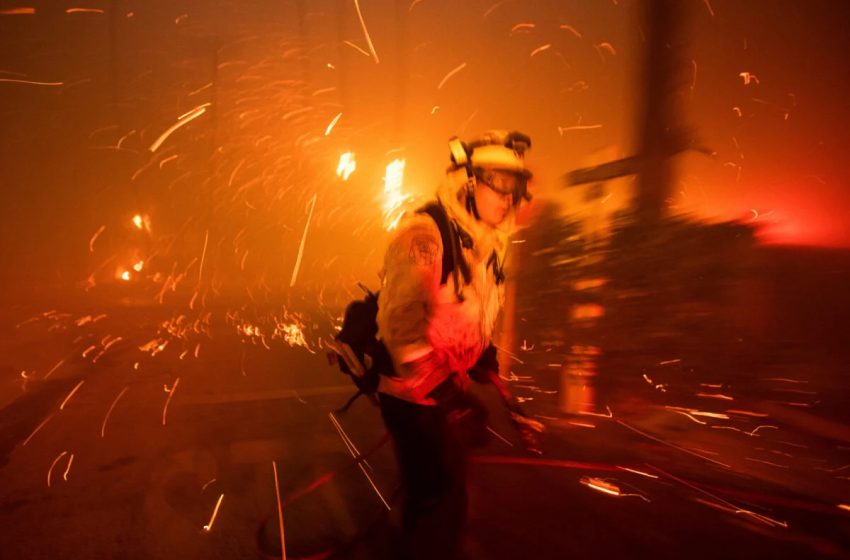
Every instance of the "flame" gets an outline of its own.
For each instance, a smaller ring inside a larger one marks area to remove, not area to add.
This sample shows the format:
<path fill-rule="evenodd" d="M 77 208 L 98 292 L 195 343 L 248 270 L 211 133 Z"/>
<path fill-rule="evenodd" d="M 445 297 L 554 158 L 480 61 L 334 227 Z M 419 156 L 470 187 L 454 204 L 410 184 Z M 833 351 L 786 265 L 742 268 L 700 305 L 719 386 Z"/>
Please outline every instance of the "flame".
<path fill-rule="evenodd" d="M 130 272 L 125 270 L 126 271 L 121 272 L 120 277 L 121 279 L 125 281 L 129 281 L 131 279 Z"/>
<path fill-rule="evenodd" d="M 303 331 L 299 325 L 295 323 L 283 325 L 283 336 L 285 341 L 291 346 L 296 345 L 307 346 Z"/>
<path fill-rule="evenodd" d="M 133 265 L 133 269 L 137 272 L 139 272 L 142 270 L 144 263 L 145 262 L 141 260 L 139 261 Z"/>
<path fill-rule="evenodd" d="M 135 227 L 140 230 L 145 230 L 149 232 L 151 231 L 150 222 L 150 217 L 146 214 L 137 214 L 133 216 L 132 221 Z"/>
<path fill-rule="evenodd" d="M 402 189 L 404 174 L 404 169 L 406 163 L 404 159 L 396 159 L 387 165 L 384 180 L 384 190 L 385 200 L 383 208 L 384 222 L 385 228 L 389 231 L 393 230 L 397 225 L 403 213 L 400 209 L 405 202 L 410 199 L 410 195 L 403 193 Z"/>
<path fill-rule="evenodd" d="M 354 153 L 350 152 L 344 152 L 340 157 L 336 172 L 344 181 L 347 181 L 350 176 L 356 169 L 356 163 Z"/>

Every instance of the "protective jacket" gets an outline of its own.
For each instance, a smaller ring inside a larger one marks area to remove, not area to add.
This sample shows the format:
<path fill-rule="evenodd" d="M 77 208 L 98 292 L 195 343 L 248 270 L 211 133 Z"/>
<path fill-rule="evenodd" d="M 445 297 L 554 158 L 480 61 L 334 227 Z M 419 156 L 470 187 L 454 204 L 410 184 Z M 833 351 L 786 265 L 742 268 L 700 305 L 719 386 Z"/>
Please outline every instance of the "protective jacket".
<path fill-rule="evenodd" d="M 412 213 L 402 219 L 392 237 L 385 255 L 377 317 L 378 335 L 389 351 L 397 377 L 381 376 L 378 391 L 417 404 L 432 405 L 437 403 L 428 393 L 452 376 L 461 385 L 468 379 L 467 374 L 490 343 L 504 298 L 503 270 L 509 235 L 515 222 L 513 212 L 496 228 L 476 219 L 470 212 L 467 198 L 473 196 L 467 185 L 466 172 L 462 170 L 447 175 L 436 196 L 445 209 L 459 241 L 455 248 L 443 246 L 438 226 L 429 215 Z M 447 250 L 455 250 L 455 263 L 465 263 L 466 273 L 449 274 L 445 284 L 441 285 L 442 254 Z M 413 370 L 400 366 L 429 355 L 439 355 L 436 368 Z"/>

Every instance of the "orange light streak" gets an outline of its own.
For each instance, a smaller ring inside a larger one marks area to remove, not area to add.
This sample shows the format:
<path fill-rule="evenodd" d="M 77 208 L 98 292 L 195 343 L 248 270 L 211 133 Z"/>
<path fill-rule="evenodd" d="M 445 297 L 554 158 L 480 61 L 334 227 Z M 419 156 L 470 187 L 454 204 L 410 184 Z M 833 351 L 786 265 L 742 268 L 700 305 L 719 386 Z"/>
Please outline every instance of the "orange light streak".
<path fill-rule="evenodd" d="M 52 487 L 51 479 L 52 471 L 61 458 L 67 454 L 67 451 L 63 451 L 55 458 L 48 471 L 47 476 L 47 487 Z"/>
<path fill-rule="evenodd" d="M 606 406 L 607 414 L 598 413 L 583 411 L 579 411 L 579 415 L 593 416 L 597 417 L 608 418 L 613 418 L 613 414 L 610 407 Z"/>
<path fill-rule="evenodd" d="M 202 274 L 204 269 L 205 257 L 207 249 L 209 237 L 209 230 L 207 229 L 205 233 L 205 240 L 203 249 L 199 269 L 199 273 L 197 285 L 200 286 L 202 278 Z"/>
<path fill-rule="evenodd" d="M 315 193 L 311 200 L 311 204 L 304 230 L 302 236 L 297 256 L 290 283 L 290 287 L 293 287 L 296 281 L 298 272 L 299 271 L 307 234 L 317 199 L 317 193 Z"/>
<path fill-rule="evenodd" d="M 105 10 L 93 8 L 69 8 L 65 10 L 67 14 L 76 13 L 94 13 L 103 14 Z"/>
<path fill-rule="evenodd" d="M 608 52 L 612 55 L 616 55 L 617 54 L 615 49 L 610 43 L 606 42 L 601 43 L 594 46 L 599 50 L 604 50 Z"/>
<path fill-rule="evenodd" d="M 82 385 L 86 380 L 81 380 L 70 392 L 63 401 L 60 405 L 59 410 L 63 410 L 65 406 L 72 397 Z"/>
<path fill-rule="evenodd" d="M 53 368 L 46 373 L 43 379 L 46 379 L 60 367 L 64 364 L 65 360 L 64 358 L 63 358 L 53 366 Z"/>
<path fill-rule="evenodd" d="M 789 469 L 790 467 L 786 465 L 777 464 L 771 462 L 753 458 L 747 457 L 745 457 L 745 460 L 749 460 L 749 461 L 761 463 L 776 467 L 785 469 Z"/>
<path fill-rule="evenodd" d="M 90 240 L 89 245 L 90 252 L 94 252 L 94 244 L 98 237 L 105 231 L 106 227 L 105 225 L 102 225 L 95 233 Z"/>
<path fill-rule="evenodd" d="M 579 32 L 573 27 L 569 25 L 565 24 L 561 24 L 558 28 L 566 30 L 573 34 L 576 38 L 582 38 L 582 34 Z"/>
<path fill-rule="evenodd" d="M 331 411 L 328 416 L 347 448 L 349 452 L 355 459 L 360 457 L 360 452 L 344 431 L 342 427 Z M 364 462 L 367 466 L 368 464 L 365 460 L 361 462 L 358 462 L 358 466 L 365 477 L 381 501 L 388 511 L 391 511 L 391 508 L 364 467 Z"/>
<path fill-rule="evenodd" d="M 850 505 L 844 504 L 838 504 L 837 506 L 838 508 L 846 511 L 850 511 Z"/>
<path fill-rule="evenodd" d="M 49 86 L 59 86 L 64 85 L 64 82 L 46 82 L 26 80 L 19 79 L 5 78 L 0 78 L 0 83 L 13 83 L 30 85 Z"/>
<path fill-rule="evenodd" d="M 749 435 L 754 436 L 757 431 L 763 428 L 778 429 L 780 428 L 778 426 L 768 425 L 760 425 L 750 432 L 745 432 Z"/>
<path fill-rule="evenodd" d="M 685 412 L 690 414 L 694 416 L 698 416 L 714 418 L 719 419 L 729 419 L 728 415 L 720 413 L 715 413 L 702 411 L 695 409 L 672 406 L 665 406 L 665 409 L 670 410 L 676 412 Z"/>
<path fill-rule="evenodd" d="M 354 43 L 350 41 L 344 39 L 343 43 L 353 48 L 362 54 L 367 57 L 370 57 L 370 54 L 366 51 Z"/>
<path fill-rule="evenodd" d="M 600 129 L 604 126 L 601 124 L 596 124 L 594 125 L 577 125 L 565 127 L 558 126 L 557 128 L 560 136 L 562 136 L 564 132 L 576 130 L 589 130 Z"/>
<path fill-rule="evenodd" d="M 68 461 L 65 472 L 63 474 L 63 480 L 67 481 L 69 479 L 67 478 L 74 458 L 74 454 L 71 454 Z"/>
<path fill-rule="evenodd" d="M 510 34 L 513 34 L 520 30 L 530 30 L 535 28 L 535 24 L 531 23 L 518 23 L 511 28 Z"/>
<path fill-rule="evenodd" d="M 36 9 L 33 7 L 20 7 L 16 8 L 12 8 L 0 10 L 0 15 L 32 15 L 36 13 Z"/>
<path fill-rule="evenodd" d="M 511 447 L 514 447 L 513 443 L 512 443 L 497 432 L 494 430 L 489 426 L 487 426 L 487 430 L 498 438 L 505 443 Z"/>
<path fill-rule="evenodd" d="M 685 480 L 666 472 L 659 468 L 652 465 L 647 465 L 655 470 L 670 478 L 719 502 L 715 503 L 707 502 L 696 497 L 696 501 L 726 511 L 737 514 L 741 513 L 752 517 L 757 520 L 772 526 L 780 526 L 786 528 L 788 527 L 787 522 L 775 520 L 740 507 L 693 484 Z"/>
<path fill-rule="evenodd" d="M 211 531 L 214 522 L 223 499 L 224 494 L 221 494 L 217 501 L 217 502 L 211 516 L 210 520 L 208 524 L 204 525 L 203 530 L 207 532 Z"/>
<path fill-rule="evenodd" d="M 618 487 L 601 479 L 590 477 L 582 477 L 580 483 L 600 492 L 610 495 L 618 497 L 621 495 Z"/>
<path fill-rule="evenodd" d="M 767 417 L 770 416 L 766 413 L 760 413 L 751 411 L 732 409 L 727 409 L 726 411 L 727 413 L 741 415 L 755 417 Z"/>
<path fill-rule="evenodd" d="M 734 398 L 730 396 L 725 395 L 718 393 L 715 394 L 711 393 L 703 393 L 701 392 L 696 394 L 696 396 L 706 398 L 710 398 L 724 400 L 734 400 Z"/>
<path fill-rule="evenodd" d="M 361 26 L 362 29 L 369 48 L 373 58 L 376 64 L 380 63 L 379 62 L 378 56 L 373 45 L 370 37 L 364 20 L 361 12 L 358 0 L 354 0 L 354 3 Z"/>
<path fill-rule="evenodd" d="M 328 125 L 326 128 L 324 135 L 329 137 L 329 135 L 337 123 L 340 119 L 342 115 L 342 111 L 336 115 Z"/>
<path fill-rule="evenodd" d="M 533 57 L 541 52 L 542 52 L 549 49 L 553 45 L 549 44 L 545 44 L 535 49 L 530 53 L 530 57 Z"/>
<path fill-rule="evenodd" d="M 125 386 L 125 387 L 118 395 L 112 403 L 103 421 L 101 429 L 101 438 L 105 438 L 105 430 L 107 422 L 112 412 L 120 398 L 124 395 L 129 388 L 129 386 Z"/>
<path fill-rule="evenodd" d="M 152 153 L 156 151 L 169 136 L 178 129 L 204 114 L 211 103 L 208 102 L 201 105 L 184 114 L 170 127 L 164 132 L 157 139 L 148 149 Z"/>
<path fill-rule="evenodd" d="M 284 527 L 279 485 L 279 479 L 275 460 L 273 463 L 273 469 L 278 512 L 279 516 L 279 528 L 281 544 L 281 554 L 282 560 L 286 560 L 286 551 L 284 531 Z"/>
<path fill-rule="evenodd" d="M 179 158 L 179 154 L 175 154 L 165 158 L 159 162 L 159 169 L 163 169 L 164 165 L 171 161 L 175 160 L 175 159 Z"/>
<path fill-rule="evenodd" d="M 109 349 L 111 346 L 124 339 L 120 336 L 116 336 L 116 337 L 112 339 L 108 342 L 104 344 L 103 349 L 105 351 Z M 103 340 L 101 343 L 103 344 Z"/>
<path fill-rule="evenodd" d="M 450 78 L 462 70 L 468 65 L 465 61 L 459 65 L 446 74 L 440 82 L 437 87 L 438 90 L 440 90 Z"/>
<path fill-rule="evenodd" d="M 699 458 L 730 469 L 732 466 L 710 458 L 685 448 L 653 436 L 619 420 L 614 420 L 619 424 L 649 439 L 668 446 Z"/>
<path fill-rule="evenodd" d="M 656 479 L 660 478 L 656 475 L 653 475 L 649 473 L 626 467 L 618 466 L 617 468 L 643 476 L 650 478 Z"/>
<path fill-rule="evenodd" d="M 706 422 L 701 421 L 692 416 L 688 413 L 683 411 L 675 410 L 671 411 L 684 416 L 685 416 L 697 424 L 706 425 Z"/>
<path fill-rule="evenodd" d="M 163 409 L 162 416 L 162 425 L 166 427 L 166 418 L 168 406 L 179 383 L 180 379 L 178 376 L 173 384 L 172 388 L 169 390 L 166 385 L 165 390 L 168 394 L 168 396 Z"/>
<path fill-rule="evenodd" d="M 54 417 L 56 413 L 54 412 L 44 419 L 26 439 L 22 444 L 22 447 L 27 445 L 29 442 L 35 435 L 38 432 L 46 425 L 48 421 Z"/>
<path fill-rule="evenodd" d="M 484 12 L 483 17 L 487 17 L 495 11 L 496 9 L 513 0 L 499 0 L 501 1 L 497 2 L 489 8 Z"/>

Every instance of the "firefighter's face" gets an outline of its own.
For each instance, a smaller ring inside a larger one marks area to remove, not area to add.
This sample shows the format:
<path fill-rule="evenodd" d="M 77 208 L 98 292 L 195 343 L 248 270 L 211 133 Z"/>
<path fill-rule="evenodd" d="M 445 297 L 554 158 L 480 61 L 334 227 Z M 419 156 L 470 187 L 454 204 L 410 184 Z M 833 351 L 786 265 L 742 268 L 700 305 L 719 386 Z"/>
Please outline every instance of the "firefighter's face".
<path fill-rule="evenodd" d="M 489 183 L 479 178 L 476 182 L 474 193 L 476 207 L 481 220 L 491 226 L 497 226 L 503 222 L 508 215 L 514 202 L 514 187 L 505 183 L 517 179 L 513 174 L 505 173 L 495 185 Z"/>

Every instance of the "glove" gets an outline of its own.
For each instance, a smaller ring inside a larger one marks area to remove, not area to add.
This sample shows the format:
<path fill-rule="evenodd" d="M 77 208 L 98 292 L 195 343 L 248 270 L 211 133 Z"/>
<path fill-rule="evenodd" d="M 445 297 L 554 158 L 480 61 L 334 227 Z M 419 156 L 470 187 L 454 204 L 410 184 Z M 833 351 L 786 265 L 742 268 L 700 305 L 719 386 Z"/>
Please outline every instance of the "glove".
<path fill-rule="evenodd" d="M 542 423 L 527 416 L 515 398 L 505 403 L 508 410 L 508 414 L 516 430 L 524 448 L 528 451 L 542 456 L 542 451 L 539 441 L 538 434 L 543 432 L 545 428 Z"/>
<path fill-rule="evenodd" d="M 482 353 L 475 365 L 468 371 L 469 377 L 478 383 L 486 383 L 490 382 L 491 376 L 494 373 L 498 374 L 499 366 L 496 347 L 491 343 Z"/>

